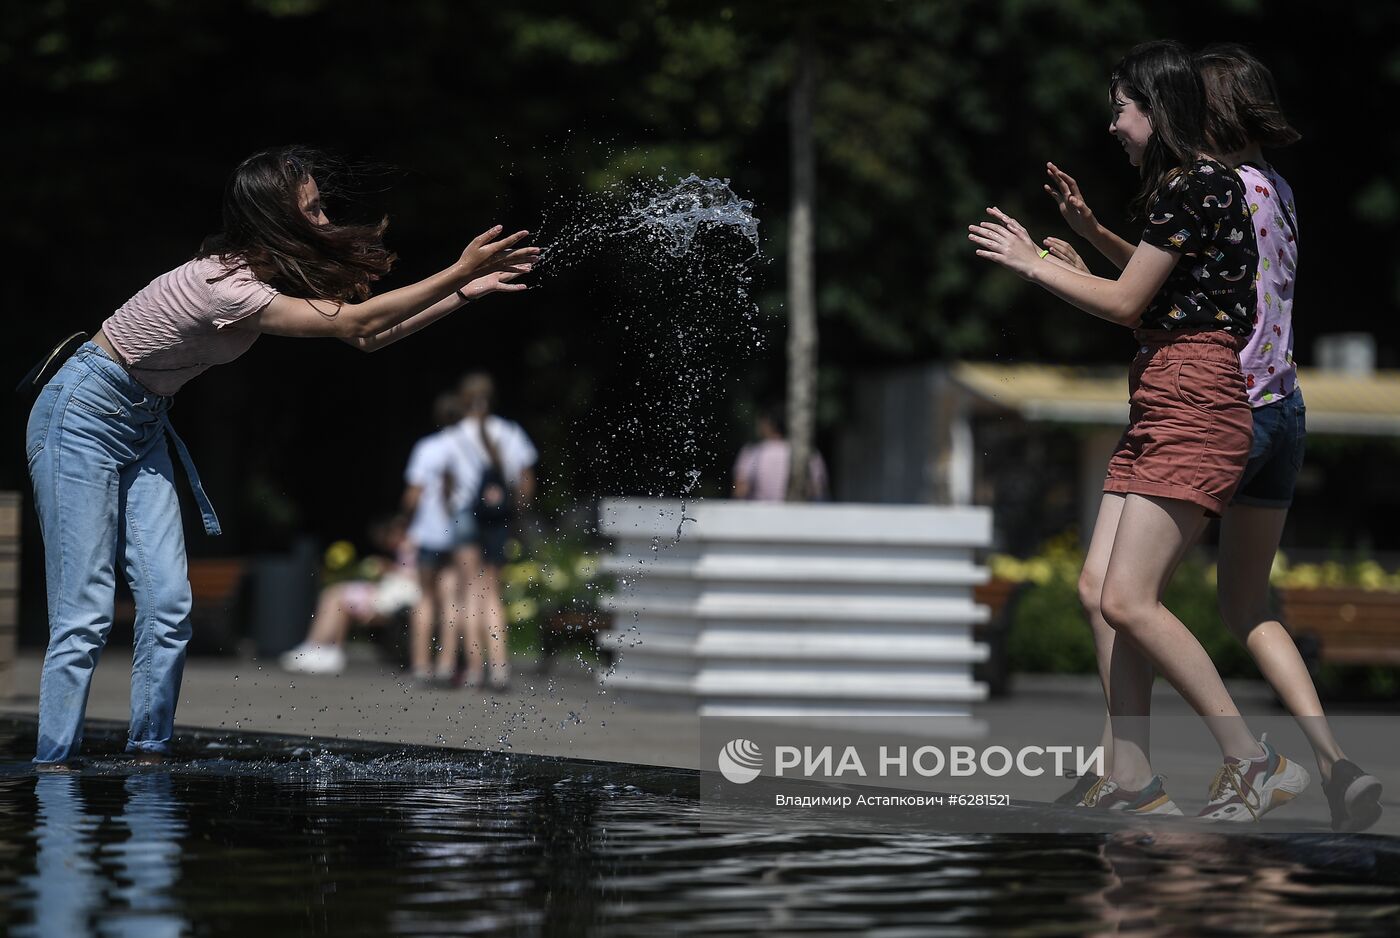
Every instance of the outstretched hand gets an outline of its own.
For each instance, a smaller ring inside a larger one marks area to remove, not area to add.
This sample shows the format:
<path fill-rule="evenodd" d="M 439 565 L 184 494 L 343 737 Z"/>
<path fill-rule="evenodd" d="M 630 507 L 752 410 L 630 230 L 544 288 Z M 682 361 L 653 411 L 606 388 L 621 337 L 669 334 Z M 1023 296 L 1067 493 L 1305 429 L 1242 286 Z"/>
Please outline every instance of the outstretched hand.
<path fill-rule="evenodd" d="M 497 225 L 473 239 L 463 252 L 459 262 L 460 266 L 474 277 L 483 276 L 494 272 L 508 270 L 533 261 L 540 254 L 540 248 L 535 246 L 515 247 L 530 233 L 523 230 L 497 240 L 503 230 L 502 226 Z"/>
<path fill-rule="evenodd" d="M 1072 230 L 1083 237 L 1089 237 L 1097 228 L 1097 220 L 1084 198 L 1076 180 L 1052 163 L 1047 163 L 1047 174 L 1051 182 L 1042 187 L 1053 198 L 1061 214 Z"/>
<path fill-rule="evenodd" d="M 986 211 L 999 221 L 969 225 L 969 240 L 979 246 L 976 254 L 1025 277 L 1041 258 L 1040 251 L 1021 224 L 995 207 L 991 207 Z"/>
<path fill-rule="evenodd" d="M 495 292 L 515 292 L 527 290 L 527 285 L 522 282 L 517 282 L 517 278 L 533 270 L 533 263 L 526 262 L 504 270 L 499 270 L 475 277 L 461 288 L 461 292 L 468 300 L 475 300 Z"/>
<path fill-rule="evenodd" d="M 463 295 L 473 300 L 495 292 L 517 292 L 527 289 L 527 285 L 517 279 L 531 272 L 541 250 L 536 246 L 516 247 L 529 233 L 523 230 L 506 237 L 499 237 L 503 227 L 498 225 L 476 237 L 462 254 L 460 265 L 469 273 L 470 279 L 460 290 Z"/>

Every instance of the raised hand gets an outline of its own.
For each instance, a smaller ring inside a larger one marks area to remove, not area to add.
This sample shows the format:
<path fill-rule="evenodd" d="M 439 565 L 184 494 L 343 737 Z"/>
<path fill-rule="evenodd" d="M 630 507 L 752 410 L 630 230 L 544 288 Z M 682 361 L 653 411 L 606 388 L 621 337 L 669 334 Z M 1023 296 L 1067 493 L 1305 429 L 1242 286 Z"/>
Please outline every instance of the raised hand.
<path fill-rule="evenodd" d="M 1047 175 L 1051 182 L 1042 187 L 1053 198 L 1061 214 L 1072 230 L 1083 237 L 1088 237 L 1097 229 L 1097 220 L 1084 198 L 1076 180 L 1052 163 L 1047 163 Z"/>
<path fill-rule="evenodd" d="M 1052 237 L 1046 237 L 1043 242 L 1050 255 L 1071 266 L 1086 273 L 1091 272 L 1080 256 L 1066 241 Z"/>
<path fill-rule="evenodd" d="M 1017 220 L 1003 212 L 996 205 L 986 209 L 987 214 L 1001 222 L 1012 235 L 1023 240 L 1039 253 L 1039 246 L 1035 244 L 1034 240 L 1023 226 Z"/>
<path fill-rule="evenodd" d="M 528 235 L 528 231 L 520 231 L 499 240 L 491 240 L 499 237 L 503 228 L 497 225 L 473 239 L 462 254 L 458 264 L 474 277 L 518 267 L 522 264 L 529 263 L 541 252 L 536 246 L 516 247 L 518 243 Z"/>
<path fill-rule="evenodd" d="M 1009 222 L 1021 230 L 1014 233 L 1006 223 L 986 222 L 969 226 L 969 240 L 978 246 L 976 254 L 1010 270 L 1024 277 L 1028 276 L 1033 266 L 1040 261 L 1039 251 L 1020 226 L 1008 217 Z"/>

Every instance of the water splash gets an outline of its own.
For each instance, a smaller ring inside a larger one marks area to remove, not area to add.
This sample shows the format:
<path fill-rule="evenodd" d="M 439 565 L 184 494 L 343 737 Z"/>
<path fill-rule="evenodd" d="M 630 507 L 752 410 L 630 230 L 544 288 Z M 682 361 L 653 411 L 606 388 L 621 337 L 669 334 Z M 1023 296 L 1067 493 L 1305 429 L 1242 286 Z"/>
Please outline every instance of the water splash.
<path fill-rule="evenodd" d="M 672 257 L 680 257 L 691 249 L 697 235 L 709 226 L 727 226 L 751 243 L 754 257 L 759 255 L 758 220 L 753 214 L 754 204 L 737 196 L 732 190 L 728 179 L 703 179 L 692 173 L 672 188 L 635 200 L 631 214 L 622 217 L 619 234 L 640 233 L 657 243 Z"/>
<path fill-rule="evenodd" d="M 578 294 L 590 296 L 595 307 L 609 311 L 597 324 L 593 355 L 609 363 L 592 389 L 591 407 L 571 421 L 570 432 L 581 470 L 574 494 L 582 499 L 622 493 L 680 499 L 684 507 L 674 537 L 657 549 L 669 549 L 680 542 L 700 498 L 728 490 L 731 438 L 727 400 L 747 358 L 766 344 L 758 308 L 752 296 L 756 271 L 764 264 L 755 204 L 735 192 L 730 180 L 687 174 L 628 180 L 581 197 L 562 199 L 550 211 L 537 241 L 543 250 L 533 286 L 556 292 L 563 302 Z M 629 649 L 641 643 L 639 627 L 633 624 L 608 644 L 612 660 L 596 669 L 605 684 Z M 594 705 L 604 714 L 611 709 L 605 686 Z M 634 589 L 629 578 L 618 578 L 617 591 Z"/>
<path fill-rule="evenodd" d="M 735 194 L 729 179 L 705 178 L 692 174 L 668 185 L 664 175 L 642 183 L 618 183 L 569 206 L 567 220 L 555 235 L 545 231 L 540 236 L 542 251 L 536 270 L 536 283 L 547 279 L 554 272 L 583 262 L 603 248 L 617 249 L 617 242 L 637 239 L 660 248 L 672 259 L 680 259 L 693 250 L 697 237 L 709 230 L 724 229 L 736 233 L 752 246 L 748 261 L 758 258 L 761 252 L 754 203 Z"/>

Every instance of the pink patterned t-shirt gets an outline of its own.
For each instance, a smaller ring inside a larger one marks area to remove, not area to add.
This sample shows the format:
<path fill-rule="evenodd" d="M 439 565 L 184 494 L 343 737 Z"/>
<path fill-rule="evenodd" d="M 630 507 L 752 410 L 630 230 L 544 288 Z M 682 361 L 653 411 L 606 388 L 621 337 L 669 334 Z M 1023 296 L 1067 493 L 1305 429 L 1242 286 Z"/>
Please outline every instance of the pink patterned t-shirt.
<path fill-rule="evenodd" d="M 172 395 L 191 379 L 214 365 L 230 362 L 248 350 L 260 334 L 252 329 L 227 328 L 262 309 L 279 293 L 274 288 L 254 278 L 246 268 L 237 268 L 232 275 L 212 283 L 208 282 L 228 272 L 230 268 L 217 257 L 197 258 L 155 279 L 106 320 L 101 328 L 138 382 L 158 395 Z"/>
<path fill-rule="evenodd" d="M 1259 250 L 1259 263 L 1256 278 L 1256 326 L 1240 358 L 1251 407 L 1264 406 L 1286 397 L 1296 386 L 1296 370 L 1293 357 L 1292 311 L 1297 258 L 1296 219 L 1293 193 L 1286 181 L 1267 165 L 1244 164 L 1237 169 L 1247 196 Z"/>

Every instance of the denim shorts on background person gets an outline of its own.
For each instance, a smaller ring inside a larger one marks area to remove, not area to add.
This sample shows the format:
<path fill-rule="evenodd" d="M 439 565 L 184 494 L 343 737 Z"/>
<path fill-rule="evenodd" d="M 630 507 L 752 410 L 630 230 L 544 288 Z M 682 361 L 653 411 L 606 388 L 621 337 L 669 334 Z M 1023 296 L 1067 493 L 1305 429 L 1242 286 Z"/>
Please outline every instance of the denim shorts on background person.
<path fill-rule="evenodd" d="M 454 518 L 456 542 L 459 547 L 476 546 L 481 550 L 483 563 L 489 566 L 502 567 L 506 561 L 506 549 L 509 538 L 510 528 L 509 524 L 493 524 L 483 525 L 475 516 L 474 508 L 470 506 L 459 511 Z"/>
<path fill-rule="evenodd" d="M 439 549 L 420 546 L 417 551 L 417 567 L 421 570 L 426 570 L 435 572 L 445 567 L 451 562 L 454 549 L 450 547 Z"/>
<path fill-rule="evenodd" d="M 1253 507 L 1288 509 L 1291 505 L 1298 475 L 1304 459 L 1306 440 L 1306 409 L 1301 388 L 1295 387 L 1291 393 L 1281 400 L 1253 409 L 1253 443 L 1243 477 L 1232 503 Z"/>

